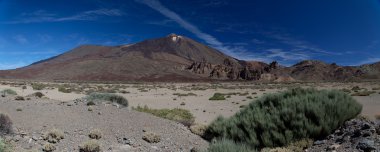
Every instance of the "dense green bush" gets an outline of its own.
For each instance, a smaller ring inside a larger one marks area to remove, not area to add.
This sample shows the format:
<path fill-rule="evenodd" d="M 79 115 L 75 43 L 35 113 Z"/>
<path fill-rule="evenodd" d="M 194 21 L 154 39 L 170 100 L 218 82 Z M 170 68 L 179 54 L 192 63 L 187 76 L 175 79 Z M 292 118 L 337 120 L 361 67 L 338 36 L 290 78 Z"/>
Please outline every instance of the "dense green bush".
<path fill-rule="evenodd" d="M 91 101 L 95 102 L 96 101 L 108 101 L 118 103 L 118 104 L 123 106 L 128 107 L 128 100 L 121 96 L 115 94 L 103 93 L 91 93 L 91 94 L 86 97 L 86 98 L 88 102 Z"/>
<path fill-rule="evenodd" d="M 292 142 L 306 138 L 314 139 L 326 136 L 341 125 L 347 120 L 353 118 L 361 112 L 362 106 L 347 94 L 336 90 L 323 90 L 295 88 L 284 92 L 266 95 L 256 101 L 251 103 L 239 112 L 230 118 L 219 117 L 212 123 L 206 131 L 206 138 L 225 138 L 247 144 L 253 148 L 272 147 L 284 146 Z"/>
<path fill-rule="evenodd" d="M 252 150 L 247 146 L 243 144 L 237 143 L 233 142 L 235 141 L 224 139 L 220 140 L 218 140 L 210 145 L 206 152 L 254 152 L 256 151 Z"/>
<path fill-rule="evenodd" d="M 220 93 L 216 93 L 210 98 L 208 99 L 210 100 L 225 100 L 224 94 Z"/>
<path fill-rule="evenodd" d="M 175 121 L 181 123 L 186 126 L 191 126 L 194 122 L 195 118 L 189 110 L 182 109 L 178 108 L 172 109 L 152 109 L 145 105 L 144 107 L 138 106 L 136 107 L 138 108 L 132 108 L 135 110 L 141 112 L 149 113 L 158 117 L 159 117 Z"/>

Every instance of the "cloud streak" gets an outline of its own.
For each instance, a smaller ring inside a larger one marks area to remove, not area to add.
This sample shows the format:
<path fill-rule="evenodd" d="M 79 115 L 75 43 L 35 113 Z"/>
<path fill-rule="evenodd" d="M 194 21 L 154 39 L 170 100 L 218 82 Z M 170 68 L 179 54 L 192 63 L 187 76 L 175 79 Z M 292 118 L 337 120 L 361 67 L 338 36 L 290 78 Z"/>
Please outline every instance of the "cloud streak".
<path fill-rule="evenodd" d="M 171 20 L 175 21 L 177 23 L 183 28 L 192 33 L 199 38 L 203 40 L 208 44 L 213 47 L 227 54 L 235 57 L 239 57 L 243 55 L 241 54 L 250 54 L 250 52 L 245 49 L 240 47 L 228 46 L 224 44 L 216 38 L 211 35 L 200 30 L 198 27 L 182 18 L 182 17 L 165 6 L 157 0 L 135 0 L 135 1 L 146 5 L 160 13 Z"/>
<path fill-rule="evenodd" d="M 289 53 L 284 51 L 280 49 L 270 49 L 263 53 L 255 53 L 246 49 L 243 45 L 237 45 L 225 44 L 220 41 L 216 38 L 211 35 L 200 30 L 198 27 L 182 18 L 182 17 L 165 6 L 157 0 L 134 0 L 146 5 L 160 13 L 171 20 L 172 20 L 179 24 L 183 28 L 192 33 L 199 38 L 203 40 L 212 47 L 213 47 L 227 54 L 240 59 L 247 60 L 254 60 L 266 62 L 270 62 L 276 59 L 280 59 L 284 61 L 291 61 L 307 59 L 310 57 L 300 52 Z M 265 42 L 255 39 L 254 38 L 253 43 L 257 43 L 261 44 Z M 288 40 L 288 43 L 292 43 L 292 40 L 287 39 L 283 38 L 283 41 Z M 299 43 L 299 45 L 303 45 L 305 43 Z M 279 39 L 283 37 L 278 37 L 277 37 Z"/>
<path fill-rule="evenodd" d="M 215 46 L 222 46 L 223 44 L 214 37 L 208 34 L 203 32 L 197 27 L 189 22 L 185 20 L 180 16 L 163 5 L 157 0 L 135 0 L 138 2 L 142 3 L 159 12 L 163 15 L 172 20 L 173 20 L 179 24 L 180 26 L 194 34 L 201 39 L 205 41 L 209 44 Z"/>
<path fill-rule="evenodd" d="M 20 19 L 15 19 L 17 20 L 3 22 L 3 24 L 25 24 L 32 23 L 51 22 L 55 22 L 76 21 L 93 21 L 98 19 L 101 17 L 107 17 L 105 16 L 112 17 L 119 17 L 125 15 L 123 14 L 125 13 L 118 9 L 103 9 L 105 8 L 101 9 L 86 11 L 75 14 L 71 16 L 58 16 L 55 14 L 49 13 L 43 10 L 39 10 L 31 13 L 24 13 L 22 14 Z"/>

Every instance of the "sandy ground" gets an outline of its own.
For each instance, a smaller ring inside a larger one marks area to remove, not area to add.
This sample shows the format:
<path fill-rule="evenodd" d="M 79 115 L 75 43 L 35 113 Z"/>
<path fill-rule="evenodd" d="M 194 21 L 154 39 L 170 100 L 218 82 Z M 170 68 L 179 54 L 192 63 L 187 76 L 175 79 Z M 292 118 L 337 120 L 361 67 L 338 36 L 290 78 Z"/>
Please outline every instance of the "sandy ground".
<path fill-rule="evenodd" d="M 220 84 L 209 84 L 205 83 L 193 84 L 180 83 L 172 84 L 152 84 L 148 85 L 140 84 L 123 84 L 119 91 L 123 90 L 128 93 L 116 93 L 128 99 L 130 108 L 119 109 L 111 105 L 99 105 L 94 108 L 94 111 L 90 112 L 84 102 L 75 102 L 79 99 L 86 96 L 84 93 L 65 93 L 59 92 L 57 88 L 48 87 L 42 90 L 33 90 L 29 83 L 26 89 L 22 89 L 23 85 L 7 84 L 2 83 L 0 90 L 7 89 L 15 90 L 19 96 L 27 96 L 36 92 L 43 92 L 47 97 L 41 99 L 32 97 L 31 100 L 19 101 L 14 100 L 15 96 L 0 97 L 0 111 L 9 114 L 14 122 L 14 125 L 18 133 L 23 132 L 27 132 L 26 137 L 22 137 L 16 144 L 19 152 L 23 149 L 40 149 L 45 142 L 39 139 L 35 140 L 33 137 L 39 138 L 42 133 L 52 128 L 59 128 L 65 131 L 67 138 L 61 143 L 57 144 L 58 151 L 78 151 L 78 145 L 88 139 L 87 134 L 91 129 L 98 128 L 104 131 L 105 136 L 100 142 L 105 151 L 188 151 L 194 147 L 199 147 L 203 148 L 207 147 L 208 143 L 198 136 L 191 133 L 188 128 L 175 122 L 155 117 L 151 115 L 134 111 L 131 107 L 143 106 L 146 105 L 151 108 L 157 109 L 168 108 L 181 108 L 189 110 L 195 117 L 196 123 L 203 124 L 209 124 L 219 116 L 229 117 L 236 113 L 245 105 L 266 94 L 278 92 L 291 87 L 301 86 L 302 87 L 315 87 L 319 89 L 350 89 L 355 86 L 359 86 L 368 90 L 372 90 L 372 88 L 380 87 L 379 83 L 347 83 L 273 84 L 226 83 Z M 363 105 L 362 115 L 372 118 L 380 114 L 380 90 L 375 90 L 377 91 L 369 96 L 353 96 L 357 101 Z M 162 135 L 162 142 L 155 144 L 150 144 L 142 140 L 143 130 L 148 129 Z M 208 99 L 215 93 L 242 93 L 245 95 L 232 95 L 225 100 L 217 101 L 212 101 Z M 134 142 L 129 145 L 122 145 L 117 139 L 121 137 L 127 137 Z M 174 94 L 177 93 L 192 93 L 196 96 L 179 96 Z M 104 84 L 89 84 L 86 86 L 95 87 L 101 86 L 108 87 Z M 19 112 L 17 109 L 23 109 Z"/>
<path fill-rule="evenodd" d="M 221 116 L 227 117 L 231 116 L 240 110 L 242 105 L 246 105 L 255 99 L 265 94 L 277 92 L 286 89 L 288 85 L 280 85 L 281 88 L 272 87 L 269 85 L 247 84 L 232 83 L 219 85 L 219 87 L 212 87 L 208 84 L 196 84 L 207 88 L 207 90 L 187 90 L 190 88 L 194 87 L 194 84 L 179 83 L 177 84 L 159 84 L 162 86 L 152 88 L 153 85 L 146 85 L 148 92 L 143 92 L 138 88 L 145 85 L 126 84 L 127 88 L 125 89 L 120 89 L 130 92 L 126 94 L 116 93 L 128 99 L 130 106 L 134 107 L 147 105 L 148 107 L 157 109 L 168 108 L 179 108 L 188 109 L 196 118 L 196 123 L 207 124 L 211 123 L 216 117 Z M 369 96 L 361 97 L 354 96 L 354 98 L 363 105 L 362 115 L 372 118 L 376 115 L 380 114 L 380 94 L 377 92 Z M 320 89 L 340 89 L 345 88 L 350 89 L 354 86 L 359 86 L 370 90 L 374 87 L 379 87 L 380 85 L 372 83 L 322 83 L 320 84 L 301 84 L 298 86 L 311 86 Z M 57 88 L 52 89 L 46 89 L 39 91 L 45 94 L 48 98 L 60 101 L 70 101 L 87 96 L 85 94 L 67 93 L 59 92 Z M 19 95 L 24 96 L 37 92 L 29 86 L 25 90 L 20 87 L 13 87 L 9 85 L 0 85 L 0 90 L 8 88 L 15 90 Z M 231 95 L 231 97 L 221 101 L 210 101 L 209 99 L 213 94 L 218 92 L 219 93 L 248 93 L 248 95 L 241 96 L 239 95 Z M 193 93 L 197 96 L 182 96 L 172 95 L 176 93 Z M 250 95 L 254 99 L 248 99 Z M 173 85 L 176 89 L 173 89 Z"/>

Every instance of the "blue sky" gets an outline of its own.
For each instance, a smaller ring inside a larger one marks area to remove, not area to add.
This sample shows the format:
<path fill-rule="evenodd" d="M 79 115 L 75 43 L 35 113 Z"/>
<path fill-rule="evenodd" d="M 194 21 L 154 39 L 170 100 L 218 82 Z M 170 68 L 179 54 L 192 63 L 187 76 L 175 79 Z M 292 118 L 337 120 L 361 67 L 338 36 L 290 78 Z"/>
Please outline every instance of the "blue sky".
<path fill-rule="evenodd" d="M 289 0 L 285 1 L 275 0 L 146 0 L 55 0 L 0 0 L 0 69 L 11 69 L 27 65 L 39 60 L 54 56 L 83 44 L 110 45 L 119 45 L 133 43 L 151 38 L 162 37 L 171 33 L 175 33 L 189 37 L 220 50 L 227 54 L 239 59 L 250 60 L 256 60 L 268 62 L 276 60 L 285 65 L 291 65 L 302 60 L 313 59 L 345 65 L 355 65 L 380 61 L 380 0 Z"/>

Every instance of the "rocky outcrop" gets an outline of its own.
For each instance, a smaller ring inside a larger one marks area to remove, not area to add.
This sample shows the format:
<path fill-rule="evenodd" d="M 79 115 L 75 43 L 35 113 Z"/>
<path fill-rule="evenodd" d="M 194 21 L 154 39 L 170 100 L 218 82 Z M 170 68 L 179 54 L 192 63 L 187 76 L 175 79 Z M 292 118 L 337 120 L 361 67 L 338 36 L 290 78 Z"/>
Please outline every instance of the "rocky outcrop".
<path fill-rule="evenodd" d="M 269 76 L 271 80 L 275 80 L 276 76 L 269 73 L 273 70 L 278 68 L 279 66 L 277 62 L 273 62 L 269 65 L 261 62 L 248 62 L 244 61 L 239 63 L 234 61 L 230 59 L 225 59 L 222 64 L 211 64 L 206 61 L 200 62 L 193 62 L 187 69 L 192 72 L 198 74 L 208 74 L 209 77 L 214 79 L 245 80 L 263 80 L 267 81 Z"/>
<path fill-rule="evenodd" d="M 343 126 L 342 126 L 333 133 L 324 139 L 315 141 L 313 146 L 307 149 L 308 152 L 334 151 L 341 152 L 351 151 L 368 152 L 380 152 L 380 123 L 371 121 L 363 118 L 358 118 L 345 122 Z"/>

